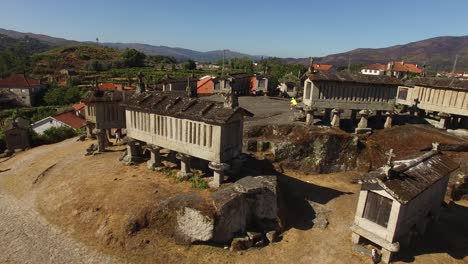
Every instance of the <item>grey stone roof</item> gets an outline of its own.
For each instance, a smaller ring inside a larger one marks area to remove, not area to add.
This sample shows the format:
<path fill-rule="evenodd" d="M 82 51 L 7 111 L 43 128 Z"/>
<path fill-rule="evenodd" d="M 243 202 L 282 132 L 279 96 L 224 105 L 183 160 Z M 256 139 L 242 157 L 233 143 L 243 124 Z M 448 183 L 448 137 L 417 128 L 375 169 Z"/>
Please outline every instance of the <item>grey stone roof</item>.
<path fill-rule="evenodd" d="M 382 75 L 374 75 L 356 74 L 344 72 L 317 72 L 315 73 L 308 73 L 308 78 L 312 81 L 323 81 L 344 82 L 357 83 L 370 84 L 393 85 L 399 85 L 403 83 L 396 78 L 388 76 Z"/>
<path fill-rule="evenodd" d="M 113 91 L 89 91 L 81 101 L 86 104 L 92 103 L 105 102 L 118 102 L 122 101 L 124 96 L 122 91 L 115 90 Z M 127 95 L 130 96 L 132 92 L 124 92 L 129 94 Z"/>
<path fill-rule="evenodd" d="M 152 91 L 140 94 L 136 94 L 128 98 L 120 105 L 122 105 L 131 110 L 139 110 L 154 113 L 160 115 L 192 120 L 199 121 L 211 124 L 226 124 L 237 112 L 245 116 L 253 116 L 253 114 L 246 110 L 240 107 L 230 108 L 224 107 L 224 103 L 205 100 L 201 100 L 197 98 L 183 96 L 179 96 L 176 94 Z"/>
<path fill-rule="evenodd" d="M 384 166 L 365 175 L 359 180 L 365 190 L 365 184 L 377 184 L 398 201 L 404 204 L 412 200 L 442 178 L 448 175 L 459 167 L 459 165 L 446 156 L 436 150 L 432 150 L 415 157 L 411 159 L 395 161 L 387 176 Z"/>
<path fill-rule="evenodd" d="M 417 77 L 405 82 L 405 85 L 412 86 L 416 86 L 414 85 L 421 86 L 439 88 L 443 88 L 459 90 L 468 90 L 468 80 L 461 80 L 454 78 L 437 78 L 421 77 Z"/>

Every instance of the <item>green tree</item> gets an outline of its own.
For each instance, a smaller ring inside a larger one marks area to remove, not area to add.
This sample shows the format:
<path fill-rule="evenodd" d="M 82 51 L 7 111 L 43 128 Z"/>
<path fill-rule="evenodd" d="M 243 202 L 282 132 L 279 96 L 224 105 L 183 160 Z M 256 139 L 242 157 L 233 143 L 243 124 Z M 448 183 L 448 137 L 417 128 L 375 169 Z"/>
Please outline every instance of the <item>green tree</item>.
<path fill-rule="evenodd" d="M 196 65 L 195 61 L 191 60 L 189 60 L 183 64 L 183 68 L 186 70 L 194 70 L 196 69 Z"/>
<path fill-rule="evenodd" d="M 135 49 L 127 49 L 122 53 L 121 57 L 122 56 L 124 63 L 127 67 L 142 67 L 145 65 L 145 61 L 146 55 L 143 53 Z"/>

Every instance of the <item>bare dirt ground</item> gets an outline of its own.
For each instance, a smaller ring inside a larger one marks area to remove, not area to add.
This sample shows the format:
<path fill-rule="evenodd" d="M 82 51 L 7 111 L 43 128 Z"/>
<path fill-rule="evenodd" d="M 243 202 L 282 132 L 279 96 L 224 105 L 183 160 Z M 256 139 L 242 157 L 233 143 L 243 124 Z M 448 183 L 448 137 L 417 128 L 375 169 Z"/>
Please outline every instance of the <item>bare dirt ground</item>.
<path fill-rule="evenodd" d="M 72 139 L 54 145 L 44 146 L 20 153 L 8 160 L 0 160 L 0 236 L 0 262 L 26 263 L 102 263 L 118 261 L 129 263 L 283 263 L 370 263 L 369 259 L 351 252 L 350 227 L 353 221 L 359 186 L 350 183 L 351 179 L 359 175 L 355 172 L 308 176 L 301 173 L 287 171 L 278 179 L 285 188 L 288 228 L 284 233 L 281 241 L 263 248 L 234 253 L 220 246 L 202 245 L 184 246 L 176 245 L 145 223 L 145 215 L 156 207 L 161 200 L 175 193 L 193 190 L 189 183 L 180 183 L 161 172 L 149 171 L 144 163 L 137 166 L 126 166 L 118 161 L 123 147 L 113 147 L 110 152 L 94 156 L 83 156 L 84 151 L 91 142 L 77 142 Z M 415 246 L 398 258 L 400 262 L 429 263 L 468 263 L 468 229 L 466 221 L 468 217 L 468 202 L 461 202 L 447 207 L 437 225 L 431 228 L 426 238 L 416 241 Z M 330 223 L 326 230 L 313 227 L 312 220 L 316 214 L 308 201 L 322 205 Z"/>

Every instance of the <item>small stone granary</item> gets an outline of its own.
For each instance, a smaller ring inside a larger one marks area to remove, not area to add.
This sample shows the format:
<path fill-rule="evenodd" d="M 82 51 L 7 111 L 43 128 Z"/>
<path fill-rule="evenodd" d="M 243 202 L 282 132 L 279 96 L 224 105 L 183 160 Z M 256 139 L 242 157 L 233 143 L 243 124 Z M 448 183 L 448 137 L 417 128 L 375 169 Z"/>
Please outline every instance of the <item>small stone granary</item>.
<path fill-rule="evenodd" d="M 447 187 L 450 173 L 457 169 L 459 165 L 437 150 L 438 143 L 434 143 L 434 148 L 411 159 L 391 162 L 393 155 L 392 151 L 388 151 L 389 160 L 388 164 L 363 176 L 359 181 L 362 185 L 356 211 L 352 237 L 353 243 L 358 244 L 364 242 L 363 238 L 376 244 L 381 247 L 382 260 L 388 264 L 393 253 L 408 245 L 413 234 L 423 234 L 429 222 L 438 220 L 440 208 L 443 202 Z"/>
<path fill-rule="evenodd" d="M 30 132 L 29 134 L 30 126 L 29 121 L 20 117 L 15 119 L 8 122 L 4 129 L 6 145 L 8 153 L 13 153 L 17 149 L 21 149 L 23 150 L 30 147 Z"/>
<path fill-rule="evenodd" d="M 468 128 L 468 80 L 459 80 L 455 78 L 428 78 L 421 77 L 410 80 L 398 88 L 397 103 L 404 105 L 409 106 L 411 112 L 418 111 L 419 115 L 431 112 L 437 113 L 440 118 L 440 122 L 439 127 L 444 129 L 450 127 L 455 129 L 460 127 L 464 128 Z"/>
<path fill-rule="evenodd" d="M 106 131 L 115 128 L 125 128 L 125 109 L 120 104 L 125 97 L 126 91 L 102 91 L 96 90 L 89 93 L 82 101 L 82 102 L 86 104 L 85 113 L 87 126 L 87 131 L 88 137 L 96 133 L 98 140 L 98 151 L 104 151 L 108 141 Z"/>
<path fill-rule="evenodd" d="M 230 167 L 229 163 L 238 157 L 242 150 L 243 124 L 244 116 L 253 116 L 250 112 L 238 106 L 237 97 L 232 93 L 227 93 L 225 102 L 215 102 L 184 96 L 178 96 L 171 93 L 153 92 L 145 92 L 131 97 L 122 104 L 125 108 L 127 137 L 147 143 L 147 147 L 151 152 L 151 159 L 148 163 L 149 167 L 153 168 L 161 165 L 160 150 L 164 148 L 178 153 L 177 157 L 181 160 L 181 170 L 178 175 L 182 178 L 187 177 L 190 172 L 190 158 L 194 157 L 204 160 L 210 161 L 209 168 L 214 170 L 214 180 L 210 185 L 217 188 L 223 180 L 223 173 Z M 136 153 L 134 145 L 130 139 L 127 151 L 127 160 L 131 161 Z"/>
<path fill-rule="evenodd" d="M 312 125 L 314 112 L 321 108 L 325 110 L 325 119 L 330 119 L 330 115 L 333 114 L 333 126 L 339 126 L 340 116 L 343 112 L 348 112 L 353 120 L 356 119 L 356 115 L 359 113 L 361 120 L 355 132 L 362 132 L 368 130 L 367 125 L 367 119 L 370 114 L 374 113 L 378 115 L 385 113 L 391 121 L 391 116 L 394 110 L 396 94 L 400 81 L 395 78 L 387 76 L 377 76 L 347 73 L 323 72 L 317 72 L 312 69 L 309 71 L 308 76 L 304 83 L 303 101 L 307 115 L 306 122 Z M 387 127 L 391 126 L 391 122 L 387 122 Z"/>

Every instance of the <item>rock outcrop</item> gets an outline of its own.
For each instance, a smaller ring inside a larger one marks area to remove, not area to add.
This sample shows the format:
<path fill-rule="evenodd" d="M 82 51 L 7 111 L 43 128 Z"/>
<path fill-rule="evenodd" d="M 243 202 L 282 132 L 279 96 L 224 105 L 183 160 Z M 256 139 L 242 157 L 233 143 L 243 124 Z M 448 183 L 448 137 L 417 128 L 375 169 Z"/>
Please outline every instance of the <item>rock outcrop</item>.
<path fill-rule="evenodd" d="M 248 176 L 212 194 L 208 197 L 202 197 L 201 193 L 193 192 L 179 194 L 163 202 L 156 213 L 156 224 L 162 233 L 169 237 L 173 237 L 178 244 L 189 244 L 198 241 L 212 241 L 218 243 L 228 243 L 234 238 L 253 230 L 264 233 L 278 229 L 279 225 L 277 199 L 277 185 L 276 176 L 262 176 L 252 177 Z"/>

